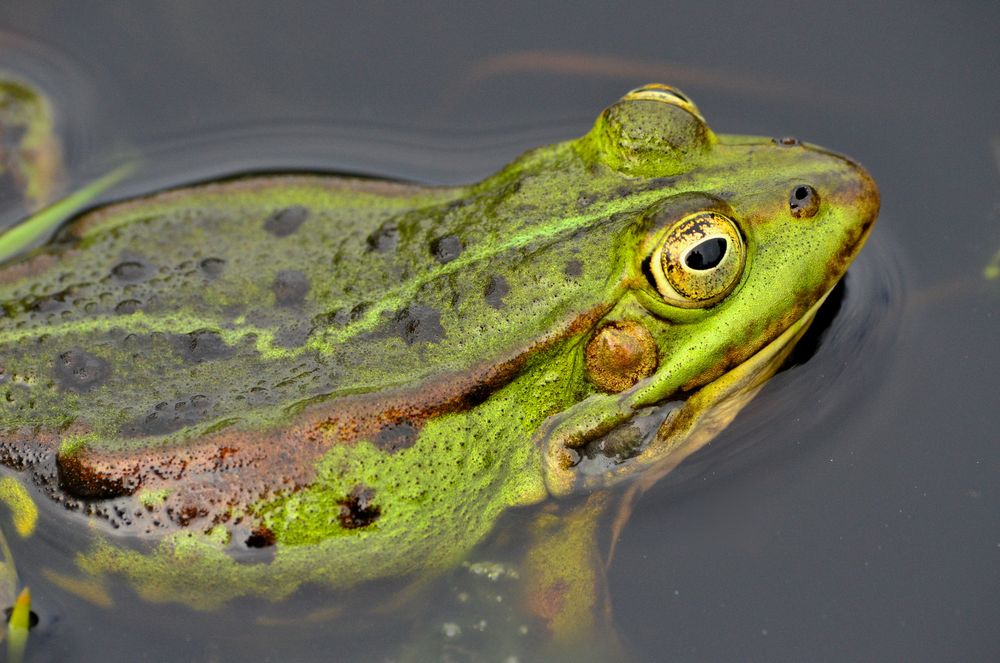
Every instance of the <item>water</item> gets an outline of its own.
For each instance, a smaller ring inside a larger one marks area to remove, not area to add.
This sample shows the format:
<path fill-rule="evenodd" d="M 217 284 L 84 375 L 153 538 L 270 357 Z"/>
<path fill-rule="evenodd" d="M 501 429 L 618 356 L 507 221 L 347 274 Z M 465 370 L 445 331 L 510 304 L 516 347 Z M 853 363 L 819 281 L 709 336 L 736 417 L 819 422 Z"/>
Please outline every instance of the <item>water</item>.
<path fill-rule="evenodd" d="M 994 3 L 888 3 L 848 9 L 778 2 L 721 8 L 702 3 L 569 6 L 505 3 L 488 8 L 329 6 L 288 3 L 185 2 L 84 7 L 80 3 L 9 0 L 0 6 L 0 64 L 28 73 L 54 94 L 67 138 L 71 186 L 100 173 L 124 153 L 144 155 L 139 173 L 112 194 L 120 196 L 241 170 L 300 168 L 363 172 L 433 183 L 470 181 L 494 171 L 523 149 L 583 133 L 598 110 L 632 86 L 655 79 L 678 84 L 695 99 L 714 128 L 725 132 L 796 136 L 854 155 L 870 169 L 882 190 L 883 210 L 871 242 L 850 274 L 841 306 L 808 360 L 780 375 L 722 437 L 644 495 L 617 544 L 609 579 L 618 632 L 637 660 L 995 660 L 999 657 L 1000 453 L 1000 281 L 985 281 L 981 271 L 1000 246 L 1000 85 L 1000 8 Z M 29 645 L 34 660 L 105 660 L 367 658 L 377 654 L 371 633 L 350 611 L 327 623 L 269 627 L 251 616 L 282 612 L 266 604 L 240 604 L 226 613 L 194 616 L 179 608 L 140 605 L 121 587 L 113 596 L 127 610 L 103 611 L 68 595 L 41 596 L 47 625 Z M 74 534 L 48 532 L 31 549 L 40 556 L 73 551 Z M 328 606 L 331 597 L 312 589 L 296 599 L 304 606 Z M 351 598 L 356 605 L 378 600 L 385 588 L 369 588 Z M 378 636 L 402 642 L 405 632 Z"/>

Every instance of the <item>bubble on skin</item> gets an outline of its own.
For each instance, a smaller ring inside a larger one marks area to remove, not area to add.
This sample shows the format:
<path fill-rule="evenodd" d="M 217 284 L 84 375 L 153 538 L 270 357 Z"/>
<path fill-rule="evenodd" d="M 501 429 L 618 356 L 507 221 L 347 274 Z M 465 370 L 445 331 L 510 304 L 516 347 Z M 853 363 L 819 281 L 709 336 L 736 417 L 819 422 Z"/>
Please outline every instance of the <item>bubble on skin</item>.
<path fill-rule="evenodd" d="M 139 300 L 133 299 L 129 299 L 119 302 L 114 309 L 116 314 L 125 315 L 133 313 L 139 310 L 142 304 Z"/>
<path fill-rule="evenodd" d="M 120 263 L 112 268 L 111 273 L 116 279 L 126 282 L 135 282 L 143 280 L 152 272 L 151 268 L 141 261 L 135 260 L 128 260 Z"/>
<path fill-rule="evenodd" d="M 224 259 L 213 257 L 203 259 L 199 264 L 199 267 L 206 276 L 210 278 L 214 278 L 220 275 L 225 268 L 226 262 Z"/>
<path fill-rule="evenodd" d="M 189 398 L 175 401 L 163 401 L 155 405 L 150 412 L 137 420 L 125 424 L 121 429 L 121 433 L 126 436 L 133 437 L 147 435 L 162 435 L 171 433 L 199 422 L 206 417 L 212 402 L 207 396 L 198 394 Z"/>

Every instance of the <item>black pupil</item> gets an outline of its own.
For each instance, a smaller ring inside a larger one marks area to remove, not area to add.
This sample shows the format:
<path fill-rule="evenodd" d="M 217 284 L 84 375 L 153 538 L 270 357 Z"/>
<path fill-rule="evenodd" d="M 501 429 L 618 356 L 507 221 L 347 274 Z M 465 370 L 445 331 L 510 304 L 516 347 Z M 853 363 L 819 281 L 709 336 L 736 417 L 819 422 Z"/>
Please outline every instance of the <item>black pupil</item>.
<path fill-rule="evenodd" d="M 717 237 L 703 241 L 692 249 L 687 255 L 685 259 L 686 264 L 690 269 L 697 270 L 707 270 L 716 267 L 722 260 L 726 253 L 727 243 L 726 239 Z"/>
<path fill-rule="evenodd" d="M 801 201 L 808 197 L 810 193 L 809 188 L 804 186 L 801 186 L 796 189 L 794 194 L 796 199 Z"/>

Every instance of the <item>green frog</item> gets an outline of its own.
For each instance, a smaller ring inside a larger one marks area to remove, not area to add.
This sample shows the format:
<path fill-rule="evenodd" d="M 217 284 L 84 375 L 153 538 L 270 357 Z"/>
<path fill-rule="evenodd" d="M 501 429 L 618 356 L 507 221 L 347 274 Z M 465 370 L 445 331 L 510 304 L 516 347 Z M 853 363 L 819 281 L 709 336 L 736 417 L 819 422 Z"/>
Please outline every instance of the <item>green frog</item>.
<path fill-rule="evenodd" d="M 861 248 L 878 214 L 879 196 L 873 180 L 855 161 L 794 139 L 715 134 L 689 97 L 671 86 L 650 84 L 629 92 L 602 112 L 583 137 L 527 152 L 489 178 L 467 186 L 430 187 L 373 179 L 301 175 L 239 177 L 170 190 L 94 209 L 70 221 L 47 245 L 0 266 L 0 459 L 37 499 L 45 496 L 66 506 L 93 539 L 74 563 L 89 578 L 124 577 L 144 599 L 211 608 L 243 595 L 282 599 L 306 582 L 343 590 L 374 579 L 433 576 L 462 564 L 507 510 L 542 503 L 523 537 L 532 545 L 522 561 L 523 603 L 555 637 L 571 637 L 606 614 L 595 542 L 602 513 L 628 514 L 614 486 L 627 480 L 632 496 L 713 437 L 777 367 Z"/>
<path fill-rule="evenodd" d="M 62 155 L 53 111 L 47 99 L 30 84 L 0 69 L 0 200 L 6 213 L 8 204 L 19 204 L 23 210 L 34 211 L 50 200 L 61 179 L 62 169 Z"/>

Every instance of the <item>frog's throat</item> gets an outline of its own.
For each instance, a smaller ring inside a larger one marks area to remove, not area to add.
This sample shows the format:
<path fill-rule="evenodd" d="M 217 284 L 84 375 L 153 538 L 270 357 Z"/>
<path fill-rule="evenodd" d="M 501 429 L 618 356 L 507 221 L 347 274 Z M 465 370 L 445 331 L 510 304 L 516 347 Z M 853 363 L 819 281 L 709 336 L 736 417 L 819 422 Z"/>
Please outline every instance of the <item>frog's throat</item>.
<path fill-rule="evenodd" d="M 691 394 L 667 415 L 648 444 L 635 456 L 605 472 L 594 474 L 585 474 L 560 462 L 552 462 L 562 450 L 547 450 L 544 468 L 547 489 L 553 496 L 560 497 L 579 492 L 587 492 L 618 483 L 629 477 L 640 475 L 636 480 L 643 488 L 650 486 L 675 468 L 690 455 L 704 446 L 721 433 L 778 370 L 809 326 L 830 292 L 832 287 L 809 309 L 782 333 L 745 361 Z"/>

